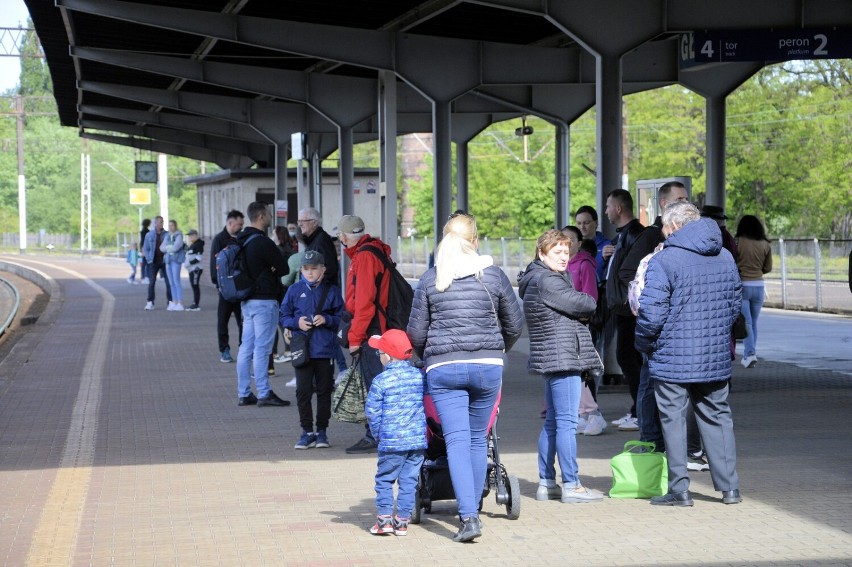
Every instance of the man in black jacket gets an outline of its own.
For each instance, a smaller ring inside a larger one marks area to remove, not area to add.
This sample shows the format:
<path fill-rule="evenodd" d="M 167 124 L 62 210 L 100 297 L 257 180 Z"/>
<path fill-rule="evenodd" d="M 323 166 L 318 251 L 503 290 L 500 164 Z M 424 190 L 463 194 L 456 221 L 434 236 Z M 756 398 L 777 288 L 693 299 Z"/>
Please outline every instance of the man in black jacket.
<path fill-rule="evenodd" d="M 272 214 L 266 204 L 257 201 L 250 204 L 247 211 L 250 224 L 236 238 L 242 247 L 247 273 L 255 285 L 253 293 L 241 303 L 243 322 L 242 340 L 237 359 L 238 405 L 277 406 L 289 406 L 290 402 L 279 398 L 270 388 L 267 372 L 268 363 L 278 326 L 280 277 L 288 273 L 289 268 L 278 248 L 266 234 L 272 220 Z M 257 396 L 251 392 L 251 374 L 253 366 Z"/>
<path fill-rule="evenodd" d="M 606 298 L 609 309 L 616 318 L 617 336 L 616 355 L 617 361 L 628 384 L 633 403 L 629 414 L 613 422 L 622 431 L 638 431 L 638 422 L 636 418 L 636 402 L 641 366 L 641 357 L 634 347 L 634 341 L 636 318 L 632 314 L 627 303 L 627 288 L 632 277 L 625 279 L 627 274 L 621 271 L 621 267 L 628 255 L 631 248 L 644 227 L 633 215 L 633 200 L 629 192 L 623 189 L 617 189 L 610 192 L 607 197 L 605 213 L 610 221 L 617 227 L 617 235 L 614 242 L 614 251 L 606 268 Z"/>
<path fill-rule="evenodd" d="M 657 451 L 664 452 L 664 444 L 654 392 L 654 388 L 648 365 L 647 356 L 641 358 L 641 366 L 636 398 L 636 415 L 641 440 L 655 443 Z M 635 277 L 639 264 L 643 258 L 654 251 L 665 239 L 661 217 L 659 214 L 653 223 L 644 229 L 638 236 L 621 264 L 619 271 L 619 280 L 632 281 Z M 683 184 L 675 181 L 662 185 L 657 192 L 657 198 L 660 214 L 669 205 L 676 202 L 688 202 L 689 196 Z M 701 454 L 700 438 L 695 448 L 695 438 L 690 448 L 691 454 Z"/>
<path fill-rule="evenodd" d="M 217 321 L 218 344 L 221 362 L 226 363 L 235 362 L 230 351 L 228 326 L 232 313 L 237 321 L 239 335 L 237 340 L 241 342 L 242 332 L 242 315 L 239 303 L 226 301 L 219 292 L 218 294 Z M 235 237 L 242 230 L 244 223 L 244 214 L 237 210 L 231 210 L 227 215 L 226 224 L 222 231 L 214 237 L 211 245 L 210 262 L 210 273 L 213 284 L 218 290 L 216 263 L 216 257 L 219 252 L 228 246 L 236 243 Z"/>
<path fill-rule="evenodd" d="M 340 287 L 339 274 L 338 250 L 331 237 L 321 226 L 321 216 L 317 209 L 309 207 L 299 211 L 298 218 L 298 228 L 301 232 L 305 251 L 313 250 L 321 253 L 326 260 L 326 271 L 324 279 Z"/>

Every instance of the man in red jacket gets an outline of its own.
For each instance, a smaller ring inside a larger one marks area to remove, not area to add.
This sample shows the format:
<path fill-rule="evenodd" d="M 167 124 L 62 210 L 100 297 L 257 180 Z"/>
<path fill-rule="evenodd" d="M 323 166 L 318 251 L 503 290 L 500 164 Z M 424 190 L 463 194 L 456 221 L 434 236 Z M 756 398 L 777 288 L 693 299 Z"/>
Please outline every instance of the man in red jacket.
<path fill-rule="evenodd" d="M 377 308 L 377 300 L 383 309 L 387 309 L 390 277 L 385 271 L 383 262 L 369 247 L 390 259 L 391 249 L 388 245 L 366 233 L 363 220 L 358 216 L 344 215 L 338 223 L 335 230 L 351 262 L 347 273 L 345 292 L 345 308 L 351 316 L 351 324 L 348 334 L 349 353 L 354 356 L 360 353 L 360 365 L 365 386 L 368 391 L 373 379 L 382 369 L 377 350 L 368 345 L 369 336 L 383 334 L 387 329 L 386 321 Z M 345 450 L 347 454 L 375 453 L 377 449 L 376 441 L 367 426 L 364 438 Z M 378 287 L 377 278 L 382 275 Z"/>

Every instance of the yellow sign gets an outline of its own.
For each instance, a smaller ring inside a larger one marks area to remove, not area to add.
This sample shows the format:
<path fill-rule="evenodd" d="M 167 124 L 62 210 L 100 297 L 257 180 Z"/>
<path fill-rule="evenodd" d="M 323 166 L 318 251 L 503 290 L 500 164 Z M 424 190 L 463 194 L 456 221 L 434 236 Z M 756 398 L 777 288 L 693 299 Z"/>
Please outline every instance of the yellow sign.
<path fill-rule="evenodd" d="M 150 205 L 151 203 L 151 190 L 148 188 L 130 188 L 130 204 L 139 206 Z"/>

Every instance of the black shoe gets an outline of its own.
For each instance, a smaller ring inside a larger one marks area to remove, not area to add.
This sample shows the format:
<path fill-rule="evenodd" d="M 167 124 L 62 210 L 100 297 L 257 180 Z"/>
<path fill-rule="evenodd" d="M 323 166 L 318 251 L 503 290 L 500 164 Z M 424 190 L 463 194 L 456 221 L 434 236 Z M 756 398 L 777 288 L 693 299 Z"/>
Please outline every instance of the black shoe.
<path fill-rule="evenodd" d="M 346 449 L 344 453 L 351 454 L 362 454 L 377 453 L 377 442 L 364 438 L 363 438 L 354 445 Z"/>
<path fill-rule="evenodd" d="M 652 497 L 650 503 L 653 505 L 669 506 L 690 507 L 694 505 L 694 502 L 688 490 L 680 492 L 672 493 L 671 492 L 665 495 Z"/>
<path fill-rule="evenodd" d="M 271 406 L 282 407 L 291 405 L 291 401 L 284 400 L 278 397 L 274 392 L 270 390 L 269 394 L 266 396 L 257 400 L 257 407 Z"/>
<path fill-rule="evenodd" d="M 238 398 L 238 406 L 242 406 L 255 405 L 258 403 L 258 399 L 252 392 L 247 396 Z"/>
<path fill-rule="evenodd" d="M 722 502 L 725 504 L 736 504 L 742 502 L 742 498 L 738 489 L 727 491 L 722 492 L 723 497 Z"/>
<path fill-rule="evenodd" d="M 471 517 L 466 519 L 462 520 L 460 528 L 457 534 L 453 538 L 453 542 L 467 542 L 472 540 L 481 536 L 481 523 L 478 517 Z"/>

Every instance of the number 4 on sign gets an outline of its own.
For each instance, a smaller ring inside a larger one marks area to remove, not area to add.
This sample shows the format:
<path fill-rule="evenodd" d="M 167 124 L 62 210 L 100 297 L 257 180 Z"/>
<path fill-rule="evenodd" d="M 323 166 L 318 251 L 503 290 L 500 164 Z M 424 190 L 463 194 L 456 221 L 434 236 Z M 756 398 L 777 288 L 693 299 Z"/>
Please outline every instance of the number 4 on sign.
<path fill-rule="evenodd" d="M 711 60 L 713 59 L 714 51 L 712 44 L 712 40 L 706 40 L 702 46 L 700 50 L 701 53 Z"/>

